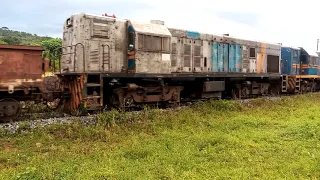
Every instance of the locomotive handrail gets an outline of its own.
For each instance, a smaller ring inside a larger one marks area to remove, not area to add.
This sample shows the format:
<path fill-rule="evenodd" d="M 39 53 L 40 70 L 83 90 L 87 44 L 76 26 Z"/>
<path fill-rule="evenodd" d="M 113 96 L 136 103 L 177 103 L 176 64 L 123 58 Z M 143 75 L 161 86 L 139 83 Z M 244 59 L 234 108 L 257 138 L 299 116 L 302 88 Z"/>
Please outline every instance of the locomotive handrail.
<path fill-rule="evenodd" d="M 74 51 L 72 53 L 72 51 L 68 53 L 62 53 L 62 49 L 60 52 L 59 65 L 59 71 L 61 74 L 61 56 L 64 55 L 73 54 L 73 72 L 77 71 L 76 70 L 75 67 L 76 69 L 76 59 L 75 59 L 77 52 L 77 46 L 80 45 L 82 46 L 83 50 L 83 70 L 85 73 L 85 46 L 81 43 L 76 43 L 78 44 L 67 46 L 59 47 L 54 50 L 55 55 L 58 55 L 55 53 L 57 53 L 59 49 L 67 48 L 71 48 L 74 47 Z M 54 72 L 55 70 L 55 65 L 54 67 Z"/>
<path fill-rule="evenodd" d="M 108 66 L 108 68 L 109 72 L 111 68 L 110 53 L 110 46 L 106 44 L 103 44 L 102 46 L 103 48 L 102 57 L 103 55 L 102 60 L 102 67 L 104 72 L 106 70 L 104 68 L 105 64 L 105 60 L 104 62 L 105 54 L 105 46 L 107 46 L 108 50 L 108 63 L 109 61 Z"/>
<path fill-rule="evenodd" d="M 82 46 L 83 50 L 83 72 L 85 72 L 85 64 L 86 66 L 85 61 L 85 48 L 83 44 L 81 43 L 77 43 L 75 46 L 75 53 L 76 55 L 77 46 L 80 45 Z M 74 56 L 74 73 L 75 71 L 75 54 Z"/>

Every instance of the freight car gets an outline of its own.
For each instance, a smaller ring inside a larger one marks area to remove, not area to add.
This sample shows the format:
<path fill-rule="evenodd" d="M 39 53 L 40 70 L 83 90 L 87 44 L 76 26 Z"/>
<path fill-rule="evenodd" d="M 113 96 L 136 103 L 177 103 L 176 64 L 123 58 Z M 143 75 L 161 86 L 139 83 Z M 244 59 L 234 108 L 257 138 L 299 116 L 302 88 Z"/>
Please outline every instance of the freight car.
<path fill-rule="evenodd" d="M 271 93 L 277 94 L 281 92 L 281 71 L 280 67 L 281 55 L 281 45 L 235 38 L 229 36 L 208 34 L 185 30 L 169 28 L 159 21 L 153 21 L 149 23 L 144 23 L 112 17 L 92 15 L 83 13 L 73 15 L 64 22 L 63 45 L 60 63 L 60 68 L 57 74 L 61 81 L 61 87 L 63 91 L 71 92 L 71 96 L 64 106 L 70 111 L 97 110 L 107 107 L 135 107 L 146 103 L 176 104 L 184 100 L 216 98 L 245 98 L 256 96 L 267 95 Z"/>
<path fill-rule="evenodd" d="M 49 68 L 49 62 L 42 58 L 43 47 L 39 46 L 6 45 L 0 45 L 0 122 L 3 122 L 16 119 L 20 115 L 21 111 L 21 105 L 19 101 L 23 101 L 30 100 L 38 102 L 52 102 L 56 95 L 58 97 L 62 95 L 56 94 L 50 88 L 55 87 L 55 85 L 51 86 L 45 82 L 52 82 L 52 78 L 44 78 L 43 75 L 45 71 Z"/>

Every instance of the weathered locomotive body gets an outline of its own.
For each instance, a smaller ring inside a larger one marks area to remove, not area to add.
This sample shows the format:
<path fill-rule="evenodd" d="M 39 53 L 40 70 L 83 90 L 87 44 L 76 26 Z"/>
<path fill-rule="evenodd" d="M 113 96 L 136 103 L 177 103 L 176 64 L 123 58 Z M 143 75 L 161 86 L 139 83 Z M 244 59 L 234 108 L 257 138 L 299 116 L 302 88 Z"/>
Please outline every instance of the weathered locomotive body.
<path fill-rule="evenodd" d="M 42 52 L 44 49 L 43 47 L 29 46 L 2 45 L 0 45 L 0 83 L 1 81 L 0 87 L 1 91 L 6 93 L 11 94 L 18 91 L 28 91 L 30 87 L 38 87 L 39 82 L 42 82 L 42 75 L 45 69 L 45 63 L 42 57 Z"/>
<path fill-rule="evenodd" d="M 64 29 L 63 40 L 63 54 L 61 62 L 61 73 L 106 72 L 118 73 L 123 72 L 129 72 L 153 74 L 174 73 L 223 72 L 227 72 L 232 73 L 236 72 L 262 74 L 280 74 L 281 45 L 240 39 L 230 37 L 207 34 L 177 29 L 168 28 L 161 24 L 147 23 L 143 23 L 113 18 L 109 17 L 84 14 L 76 14 L 67 19 Z"/>
<path fill-rule="evenodd" d="M 62 87 L 71 92 L 71 98 L 67 107 L 71 110 L 78 109 L 82 104 L 85 109 L 99 109 L 106 106 L 115 106 L 128 107 L 135 106 L 141 103 L 167 103 L 172 104 L 179 103 L 182 99 L 205 98 L 216 98 L 229 97 L 244 98 L 256 95 L 268 94 L 272 91 L 276 94 L 280 89 L 272 83 L 279 83 L 280 73 L 281 45 L 247 40 L 220 35 L 214 35 L 184 30 L 169 28 L 155 20 L 151 23 L 144 23 L 110 17 L 93 15 L 82 13 L 73 15 L 67 19 L 64 26 L 63 43 L 60 72 L 58 73 L 62 81 Z"/>

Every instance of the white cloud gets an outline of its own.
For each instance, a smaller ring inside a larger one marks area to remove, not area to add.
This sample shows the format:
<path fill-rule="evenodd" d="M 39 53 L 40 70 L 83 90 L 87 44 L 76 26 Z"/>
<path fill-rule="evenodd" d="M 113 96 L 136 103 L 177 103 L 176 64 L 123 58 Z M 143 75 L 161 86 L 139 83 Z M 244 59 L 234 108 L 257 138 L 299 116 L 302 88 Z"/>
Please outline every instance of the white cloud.
<path fill-rule="evenodd" d="M 0 18 L 0 23 L 19 28 L 32 33 L 45 34 L 49 33 L 49 35 L 56 33 L 62 35 L 62 26 L 64 19 L 74 13 L 83 12 L 101 14 L 105 12 L 119 16 L 121 18 L 131 19 L 145 22 L 154 19 L 164 20 L 167 26 L 177 28 L 185 29 L 217 34 L 228 33 L 232 36 L 248 39 L 258 40 L 277 43 L 281 43 L 291 46 L 302 46 L 311 49 L 316 49 L 316 41 L 320 36 L 320 26 L 317 21 L 317 10 L 320 5 L 320 2 L 313 0 L 297 1 L 299 0 L 271 0 L 265 1 L 241 0 L 160 0 L 91 0 L 91 3 L 87 0 L 57 0 L 52 3 L 45 1 L 40 5 L 33 0 L 35 3 L 20 3 L 20 6 L 16 5 L 18 0 L 13 0 L 4 2 L 10 4 L 5 7 L 12 7 L 9 13 L 2 12 L 2 18 Z M 51 23 L 58 27 L 54 29 L 43 26 L 43 22 Z M 24 15 L 19 14 L 14 17 L 16 13 L 25 10 Z M 4 17 L 10 13 L 10 20 Z M 33 28 L 23 28 L 28 26 Z M 227 18 L 225 14 L 229 14 Z"/>
<path fill-rule="evenodd" d="M 223 1 L 209 0 L 160 0 L 134 0 L 134 2 L 150 5 L 150 9 L 132 9 L 134 16 L 124 18 L 146 21 L 153 19 L 157 19 L 164 20 L 167 26 L 184 29 L 195 30 L 210 33 L 229 33 L 233 36 L 242 37 L 248 39 L 255 39 L 269 42 L 280 43 L 291 46 L 302 46 L 311 49 L 316 49 L 316 39 L 320 37 L 320 26 L 317 22 L 317 10 L 320 4 L 318 1 L 310 0 L 303 2 L 296 0 L 289 1 L 273 0 L 266 1 L 238 0 L 227 0 Z M 257 21 L 252 25 L 244 24 L 236 20 L 228 20 L 218 16 L 221 12 L 234 14 L 249 13 L 256 17 Z M 108 0 L 111 1 L 123 2 L 124 6 L 128 0 Z"/>

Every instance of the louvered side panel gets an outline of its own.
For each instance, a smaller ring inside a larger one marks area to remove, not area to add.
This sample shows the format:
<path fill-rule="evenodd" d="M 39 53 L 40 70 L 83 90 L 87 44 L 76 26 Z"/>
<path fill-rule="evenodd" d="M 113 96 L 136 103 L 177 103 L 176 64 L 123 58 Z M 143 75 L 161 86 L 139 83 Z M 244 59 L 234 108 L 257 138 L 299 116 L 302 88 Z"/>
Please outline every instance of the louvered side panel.
<path fill-rule="evenodd" d="M 100 55 L 99 42 L 97 41 L 91 41 L 89 53 L 89 62 L 87 62 L 87 66 L 89 71 L 98 71 L 100 70 L 99 65 Z"/>
<path fill-rule="evenodd" d="M 218 72 L 223 72 L 224 62 L 224 56 L 223 45 L 222 43 L 218 43 Z"/>
<path fill-rule="evenodd" d="M 101 20 L 97 19 L 93 19 L 92 22 L 92 37 L 100 38 L 104 38 L 109 39 L 109 31 L 108 22 Z"/>
<path fill-rule="evenodd" d="M 184 67 L 191 67 L 191 45 L 187 44 L 185 44 L 184 47 Z"/>
<path fill-rule="evenodd" d="M 194 67 L 201 67 L 201 46 L 199 46 L 195 45 L 193 51 L 194 49 Z"/>
<path fill-rule="evenodd" d="M 249 70 L 249 66 L 250 64 L 248 56 L 248 51 L 247 46 L 243 46 L 242 51 L 242 60 L 243 72 L 248 72 Z"/>
<path fill-rule="evenodd" d="M 212 46 L 212 71 L 214 72 L 218 72 L 219 67 L 218 58 L 218 43 L 214 42 Z"/>
<path fill-rule="evenodd" d="M 176 43 L 172 43 L 172 52 L 171 57 L 172 55 L 171 62 L 171 67 L 176 67 L 177 65 L 177 44 Z"/>
<path fill-rule="evenodd" d="M 236 46 L 234 44 L 230 44 L 229 47 L 229 72 L 235 72 L 236 70 L 236 56 L 235 54 L 236 50 Z"/>

